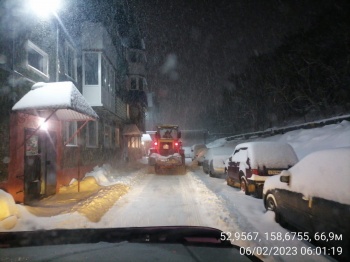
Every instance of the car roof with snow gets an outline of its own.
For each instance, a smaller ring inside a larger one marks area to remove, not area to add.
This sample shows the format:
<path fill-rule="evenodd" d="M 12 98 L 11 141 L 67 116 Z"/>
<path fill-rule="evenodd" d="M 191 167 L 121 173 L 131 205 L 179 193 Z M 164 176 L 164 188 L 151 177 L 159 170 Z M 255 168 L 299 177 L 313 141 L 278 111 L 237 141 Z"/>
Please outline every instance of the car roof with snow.
<path fill-rule="evenodd" d="M 291 173 L 290 185 L 280 182 L 280 176 L 289 174 L 285 170 L 279 175 L 268 178 L 265 182 L 264 187 L 264 193 L 271 189 L 279 188 L 301 193 L 307 197 L 311 196 L 315 197 L 319 197 L 341 203 L 350 205 L 349 189 L 350 181 L 350 147 L 343 147 L 345 148 L 340 148 L 317 151 L 310 154 L 305 157 L 298 163 L 287 171 Z"/>
<path fill-rule="evenodd" d="M 212 158 L 215 156 L 223 156 L 227 157 L 231 155 L 234 151 L 235 147 L 233 146 L 220 146 L 222 147 L 217 147 L 209 148 L 205 155 L 206 160 L 207 159 Z"/>
<path fill-rule="evenodd" d="M 248 155 L 250 162 L 251 168 L 256 168 L 265 166 L 269 168 L 283 168 L 292 166 L 298 162 L 297 156 L 293 148 L 287 143 L 276 142 L 266 141 L 260 141 L 258 142 L 250 142 L 238 144 L 235 149 L 235 153 L 239 149 L 248 148 Z"/>

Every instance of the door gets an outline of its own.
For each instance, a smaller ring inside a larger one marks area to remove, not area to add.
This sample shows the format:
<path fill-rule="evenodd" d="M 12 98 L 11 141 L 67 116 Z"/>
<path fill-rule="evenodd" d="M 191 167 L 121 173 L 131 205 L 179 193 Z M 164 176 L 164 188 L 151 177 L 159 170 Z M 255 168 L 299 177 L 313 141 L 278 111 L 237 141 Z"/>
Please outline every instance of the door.
<path fill-rule="evenodd" d="M 245 163 L 247 159 L 247 148 L 245 147 L 243 148 L 236 149 L 232 157 L 232 161 L 229 162 L 228 171 L 228 176 L 236 183 L 240 183 L 240 179 L 239 174 L 241 163 Z"/>
<path fill-rule="evenodd" d="M 299 229 L 300 229 L 311 234 L 310 230 L 311 228 L 311 209 L 309 208 L 309 204 L 312 198 L 309 198 L 298 192 L 282 189 L 278 189 L 276 193 L 276 197 L 279 207 L 281 213 L 284 218 L 289 224 L 293 225 Z"/>
<path fill-rule="evenodd" d="M 26 203 L 39 198 L 40 197 L 41 185 L 40 181 L 41 177 L 41 152 L 39 134 L 34 134 L 34 130 L 27 129 L 25 132 L 25 137 L 26 141 L 25 145 L 24 162 L 24 202 Z"/>
<path fill-rule="evenodd" d="M 41 146 L 42 150 L 42 158 L 41 162 L 42 170 L 42 180 L 41 178 L 42 188 L 41 193 L 46 196 L 51 195 L 56 193 L 56 185 L 57 181 L 56 174 L 56 133 L 44 131 L 40 133 Z"/>
<path fill-rule="evenodd" d="M 32 129 L 25 129 L 25 135 L 26 141 L 25 145 L 24 168 L 24 202 L 28 202 L 39 199 L 43 195 L 47 196 L 56 193 L 56 136 L 55 132 L 41 131 L 36 132 Z"/>

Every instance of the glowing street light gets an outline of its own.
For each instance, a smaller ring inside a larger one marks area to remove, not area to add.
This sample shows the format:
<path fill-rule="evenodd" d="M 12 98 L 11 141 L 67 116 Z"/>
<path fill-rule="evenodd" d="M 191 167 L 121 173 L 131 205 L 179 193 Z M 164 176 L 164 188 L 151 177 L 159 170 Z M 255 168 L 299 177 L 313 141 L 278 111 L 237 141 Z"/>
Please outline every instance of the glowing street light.
<path fill-rule="evenodd" d="M 46 18 L 50 15 L 53 14 L 55 15 L 57 11 L 60 7 L 60 0 L 30 0 L 29 3 L 31 10 L 35 13 L 40 17 L 42 18 Z"/>
<path fill-rule="evenodd" d="M 42 130 L 47 131 L 48 127 L 48 122 L 44 120 L 46 119 L 41 118 L 39 118 L 38 125 L 41 131 Z"/>

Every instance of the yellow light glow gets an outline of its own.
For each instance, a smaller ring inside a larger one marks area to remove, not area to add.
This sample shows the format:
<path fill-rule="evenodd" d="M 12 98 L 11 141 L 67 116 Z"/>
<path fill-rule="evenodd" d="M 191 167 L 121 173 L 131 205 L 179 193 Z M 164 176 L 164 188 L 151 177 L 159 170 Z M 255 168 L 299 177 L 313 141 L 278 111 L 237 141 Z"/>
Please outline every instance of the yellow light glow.
<path fill-rule="evenodd" d="M 45 122 L 45 119 L 41 118 L 39 118 L 38 125 L 39 125 L 41 130 L 47 130 L 48 128 L 48 122 Z"/>

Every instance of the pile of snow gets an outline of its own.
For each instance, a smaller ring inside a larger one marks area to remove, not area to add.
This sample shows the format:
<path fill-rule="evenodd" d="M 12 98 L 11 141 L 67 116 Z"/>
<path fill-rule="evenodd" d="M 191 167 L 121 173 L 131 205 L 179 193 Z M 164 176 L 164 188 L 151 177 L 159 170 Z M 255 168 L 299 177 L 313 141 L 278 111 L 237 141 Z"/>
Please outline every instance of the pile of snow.
<path fill-rule="evenodd" d="M 19 212 L 14 200 L 12 196 L 4 191 L 0 189 L 0 228 L 9 229 L 13 228 L 16 224 L 19 217 Z"/>
<path fill-rule="evenodd" d="M 296 130 L 288 132 L 282 135 L 278 135 L 265 138 L 261 138 L 258 140 L 267 141 L 276 141 L 280 142 L 289 143 L 293 148 L 297 155 L 299 159 L 301 159 L 312 152 L 321 150 L 335 148 L 346 147 L 350 146 L 350 122 L 345 120 L 338 124 L 332 124 L 317 128 Z"/>
<path fill-rule="evenodd" d="M 264 189 L 264 193 L 271 189 L 279 188 L 301 193 L 306 197 L 310 196 L 319 197 L 326 199 L 331 200 L 345 204 L 350 205 L 349 184 L 350 186 L 350 147 L 345 148 L 341 148 L 318 151 L 311 153 L 294 166 L 287 171 L 284 171 L 279 175 L 268 178 L 265 182 Z M 290 174 L 290 181 L 289 186 L 285 183 L 280 182 L 280 176 Z"/>
<path fill-rule="evenodd" d="M 99 220 L 117 200 L 121 196 L 125 194 L 130 186 L 134 184 L 141 176 L 146 174 L 143 170 L 144 165 L 139 163 L 131 163 L 116 169 L 107 164 L 100 166 L 96 166 L 91 172 L 87 173 L 81 181 L 74 179 L 66 186 L 60 188 L 59 193 L 44 199 L 37 206 L 32 207 L 16 204 L 12 196 L 0 189 L 0 230 L 10 230 L 17 231 L 37 229 L 47 229 L 59 227 L 66 228 L 84 227 L 91 222 L 98 222 Z M 96 208 L 101 211 L 96 214 Z"/>
<path fill-rule="evenodd" d="M 152 158 L 160 159 L 162 160 L 166 160 L 172 158 L 178 158 L 180 157 L 181 159 L 181 155 L 179 153 L 175 153 L 171 155 L 165 156 L 161 155 L 157 153 L 153 153 L 149 156 Z"/>
<path fill-rule="evenodd" d="M 85 177 L 94 177 L 97 183 L 101 186 L 105 186 L 110 185 L 113 179 L 112 180 L 111 173 L 111 166 L 107 164 L 105 164 L 101 167 L 97 166 L 90 172 L 85 175 Z"/>

